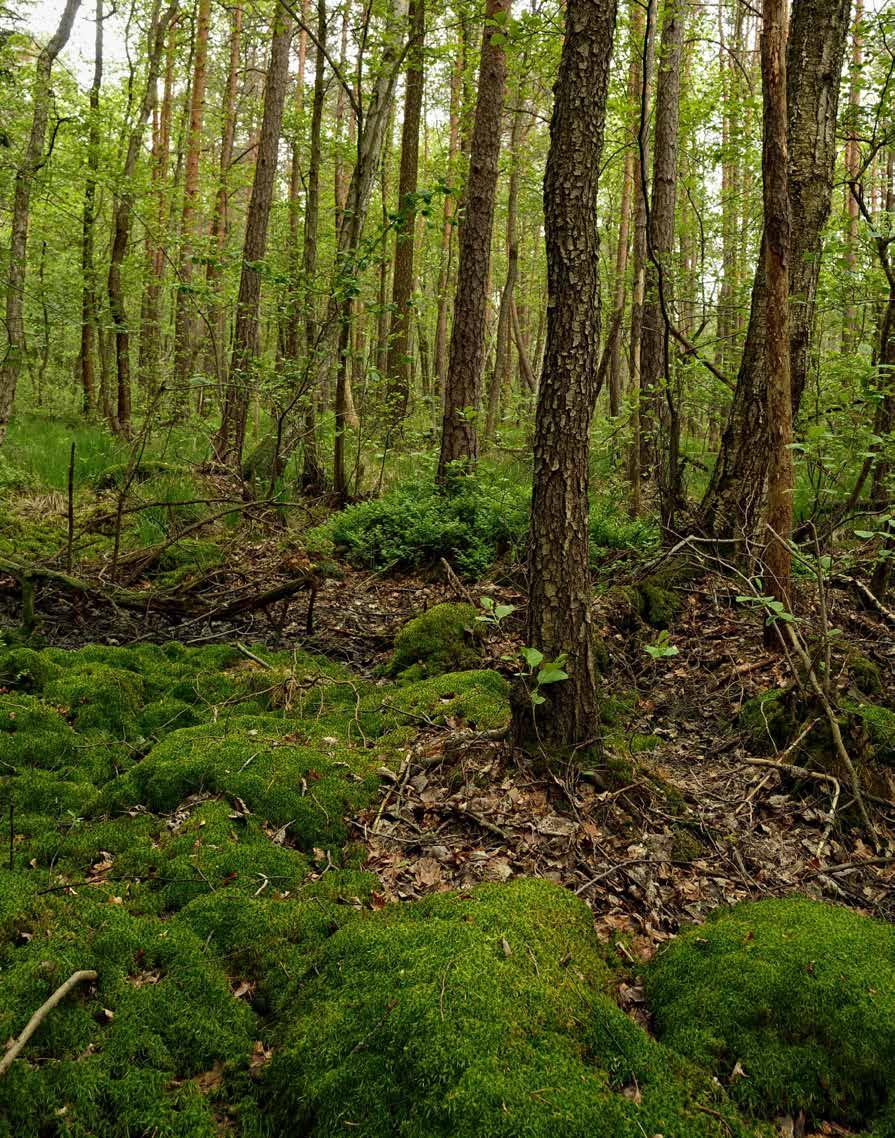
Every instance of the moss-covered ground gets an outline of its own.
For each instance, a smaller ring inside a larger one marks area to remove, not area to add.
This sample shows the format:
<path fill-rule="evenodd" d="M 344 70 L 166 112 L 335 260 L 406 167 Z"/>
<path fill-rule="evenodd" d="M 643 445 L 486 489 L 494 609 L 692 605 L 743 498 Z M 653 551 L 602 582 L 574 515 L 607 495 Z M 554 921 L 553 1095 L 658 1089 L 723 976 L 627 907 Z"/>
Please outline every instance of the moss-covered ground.
<path fill-rule="evenodd" d="M 12 807 L 11 866 L 0 868 L 0 1040 L 16 1038 L 36 1008 L 75 970 L 92 968 L 99 974 L 52 1011 L 0 1084 L 0 1138 L 283 1138 L 287 1135 L 431 1138 L 642 1138 L 758 1138 L 771 1133 L 762 1119 L 786 1107 L 876 1127 L 873 1138 L 892 1138 L 887 1107 L 895 1047 L 892 987 L 895 953 L 889 928 L 827 906 L 740 909 L 679 940 L 655 964 L 648 989 L 662 1038 L 657 1041 L 614 1003 L 612 973 L 588 908 L 561 886 L 526 878 L 384 907 L 352 820 L 379 797 L 380 768 L 398 769 L 420 728 L 443 724 L 491 729 L 508 720 L 508 683 L 493 670 L 450 671 L 420 680 L 368 681 L 309 653 L 168 645 L 0 650 L 0 805 Z M 738 1058 L 751 1080 L 729 1080 Z"/>

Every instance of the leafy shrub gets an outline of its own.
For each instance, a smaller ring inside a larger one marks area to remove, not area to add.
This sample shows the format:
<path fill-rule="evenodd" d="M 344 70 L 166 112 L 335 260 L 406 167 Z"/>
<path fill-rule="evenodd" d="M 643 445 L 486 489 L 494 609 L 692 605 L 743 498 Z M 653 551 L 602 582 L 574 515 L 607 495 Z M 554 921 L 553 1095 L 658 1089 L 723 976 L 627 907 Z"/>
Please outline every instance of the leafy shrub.
<path fill-rule="evenodd" d="M 647 974 L 647 994 L 660 1040 L 729 1081 L 734 1100 L 761 1117 L 804 1110 L 812 1119 L 828 1119 L 859 1125 L 878 1111 L 892 1093 L 895 1067 L 895 928 L 838 906 L 799 898 L 746 903 L 714 914 L 705 925 L 677 937 L 656 957 Z"/>
<path fill-rule="evenodd" d="M 332 540 L 336 552 L 356 566 L 412 570 L 431 566 L 444 556 L 468 579 L 481 578 L 505 553 L 515 560 L 521 558 L 529 526 L 530 486 L 527 477 L 521 482 L 518 470 L 513 478 L 481 467 L 475 474 L 456 478 L 444 493 L 435 487 L 434 474 L 426 466 L 418 477 L 396 484 L 378 498 L 352 505 L 307 535 L 311 545 L 324 539 Z M 589 528 L 592 558 L 605 548 L 647 548 L 655 544 L 659 536 L 652 522 L 629 518 L 609 498 L 592 501 Z"/>
<path fill-rule="evenodd" d="M 337 551 L 355 565 L 384 568 L 419 569 L 436 563 L 442 557 L 448 558 L 470 580 L 484 574 L 504 551 L 519 548 L 528 527 L 528 489 L 493 474 L 483 472 L 454 481 L 450 493 L 437 490 L 432 476 L 397 484 L 379 498 L 356 504 L 338 514 L 317 531 L 330 537 Z"/>

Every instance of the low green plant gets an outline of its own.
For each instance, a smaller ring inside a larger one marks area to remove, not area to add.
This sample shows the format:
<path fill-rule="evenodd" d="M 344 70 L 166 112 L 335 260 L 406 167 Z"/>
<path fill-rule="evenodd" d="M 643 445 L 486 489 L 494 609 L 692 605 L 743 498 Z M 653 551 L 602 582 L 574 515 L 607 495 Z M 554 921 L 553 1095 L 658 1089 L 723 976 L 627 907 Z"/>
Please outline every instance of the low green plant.
<path fill-rule="evenodd" d="M 663 629 L 658 634 L 653 644 L 644 645 L 644 652 L 656 661 L 672 658 L 680 654 L 678 647 L 670 643 L 670 636 L 667 629 Z"/>

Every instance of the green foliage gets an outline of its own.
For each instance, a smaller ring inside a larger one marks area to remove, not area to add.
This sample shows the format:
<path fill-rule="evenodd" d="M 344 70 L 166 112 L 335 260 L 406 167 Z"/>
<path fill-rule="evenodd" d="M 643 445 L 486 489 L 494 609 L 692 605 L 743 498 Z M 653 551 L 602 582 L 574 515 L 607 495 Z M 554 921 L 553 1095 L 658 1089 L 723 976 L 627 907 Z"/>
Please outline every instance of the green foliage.
<path fill-rule="evenodd" d="M 653 645 L 644 645 L 644 651 L 655 661 L 667 659 L 675 657 L 679 654 L 679 649 L 670 643 L 669 634 L 666 628 L 659 632 Z"/>
<path fill-rule="evenodd" d="M 514 1138 L 522 1134 L 536 1138 L 632 1138 L 659 1133 L 675 1138 L 750 1134 L 709 1081 L 652 1041 L 606 995 L 607 972 L 586 907 L 566 891 L 540 880 L 520 880 L 504 886 L 486 885 L 465 894 L 440 894 L 411 905 L 393 906 L 370 919 L 350 923 L 325 943 L 308 972 L 294 983 L 283 1011 L 284 1039 L 266 1073 L 263 1090 L 265 1114 L 275 1131 L 289 1129 L 317 1138 L 344 1134 L 346 1126 L 364 1138 L 438 1138 Z"/>
<path fill-rule="evenodd" d="M 715 914 L 706 924 L 676 938 L 655 958 L 647 974 L 647 992 L 660 1040 L 729 1081 L 734 1100 L 761 1117 L 804 1110 L 812 1119 L 831 1119 L 858 1125 L 871 1118 L 890 1096 L 895 1065 L 895 928 L 840 907 L 801 899 L 750 902 Z"/>
<path fill-rule="evenodd" d="M 361 725 L 368 735 L 382 737 L 410 724 L 415 734 L 421 723 L 461 723 L 482 729 L 498 728 L 507 724 L 509 716 L 509 684 L 499 673 L 488 669 L 447 674 L 412 683 L 386 693 L 378 691 L 364 699 L 361 706 Z"/>
<path fill-rule="evenodd" d="M 394 641 L 394 652 L 390 667 L 391 675 L 404 675 L 412 670 L 414 678 L 423 678 L 427 676 L 473 668 L 479 661 L 480 653 L 474 642 L 478 631 L 476 610 L 469 604 L 445 603 L 436 605 L 408 622 L 397 634 Z"/>
<path fill-rule="evenodd" d="M 7 1138 L 39 1138 L 48 1133 L 126 1138 L 149 1133 L 167 1138 L 211 1138 L 217 1132 L 212 1104 L 188 1080 L 216 1066 L 248 1059 L 255 1029 L 249 1008 L 231 995 L 228 977 L 209 959 L 202 941 L 187 928 L 132 916 L 123 907 L 80 896 L 54 899 L 41 916 L 27 919 L 27 903 L 19 917 L 19 945 L 4 947 L 0 993 L 0 1031 L 5 1039 L 18 1034 L 36 1008 L 76 969 L 96 969 L 99 977 L 95 985 L 84 985 L 52 1012 L 41 1026 L 34 1045 L 53 1062 L 36 1065 L 18 1060 L 0 1083 L 0 1134 Z"/>
<path fill-rule="evenodd" d="M 528 489 L 496 474 L 481 472 L 458 480 L 450 493 L 437 490 L 432 474 L 427 470 L 422 477 L 398 483 L 379 498 L 353 505 L 327 522 L 321 531 L 331 539 L 337 551 L 355 565 L 382 568 L 420 569 L 436 563 L 443 556 L 453 562 L 462 574 L 472 580 L 485 574 L 503 552 L 520 549 L 528 526 Z"/>

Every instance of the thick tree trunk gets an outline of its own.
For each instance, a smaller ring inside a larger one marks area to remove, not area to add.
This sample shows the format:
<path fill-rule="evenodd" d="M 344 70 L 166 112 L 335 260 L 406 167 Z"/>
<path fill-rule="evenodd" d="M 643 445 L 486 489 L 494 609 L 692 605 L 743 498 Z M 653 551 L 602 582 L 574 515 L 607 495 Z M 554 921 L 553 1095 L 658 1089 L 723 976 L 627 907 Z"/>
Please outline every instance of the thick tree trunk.
<path fill-rule="evenodd" d="M 665 12 L 660 45 L 657 82 L 651 201 L 647 231 L 647 262 L 641 338 L 641 411 L 641 474 L 657 475 L 660 422 L 670 383 L 669 337 L 665 318 L 672 294 L 671 258 L 675 248 L 675 230 L 682 47 L 686 14 L 686 0 L 669 0 Z M 676 440 L 671 437 L 664 442 L 674 452 Z M 659 484 L 667 480 L 657 477 Z"/>
<path fill-rule="evenodd" d="M 82 222 L 82 306 L 81 341 L 79 362 L 84 414 L 89 415 L 93 409 L 95 397 L 94 342 L 99 322 L 97 309 L 98 289 L 94 254 L 95 238 L 97 169 L 100 144 L 99 104 L 103 73 L 103 0 L 96 0 L 95 13 L 94 68 L 89 97 L 88 167 L 85 182 Z"/>
<path fill-rule="evenodd" d="M 10 250 L 5 294 L 5 319 L 8 342 L 0 371 L 0 445 L 4 441 L 15 398 L 16 385 L 25 357 L 24 299 L 27 245 L 31 193 L 35 176 L 46 160 L 44 152 L 51 94 L 50 79 L 53 64 L 68 40 L 80 0 L 67 0 L 57 30 L 39 54 L 37 61 L 30 135 L 23 158 L 16 172 L 12 210 Z"/>
<path fill-rule="evenodd" d="M 764 0 L 761 45 L 763 93 L 763 136 L 762 161 L 766 297 L 765 372 L 767 376 L 767 413 L 769 430 L 768 531 L 764 560 L 768 588 L 774 597 L 788 607 L 791 564 L 790 542 L 793 515 L 792 400 L 790 380 L 789 309 L 790 208 L 787 169 L 787 64 L 788 0 Z"/>
<path fill-rule="evenodd" d="M 210 0 L 198 0 L 195 48 L 186 151 L 180 238 L 181 238 L 178 287 L 176 292 L 174 342 L 174 377 L 176 400 L 182 408 L 188 404 L 188 385 L 193 364 L 195 348 L 195 302 L 192 292 L 194 264 L 195 221 L 196 203 L 199 185 L 199 169 L 206 90 L 208 46 L 210 19 Z"/>
<path fill-rule="evenodd" d="M 792 220 L 790 260 L 790 368 L 793 414 L 797 414 L 807 375 L 810 337 L 820 265 L 822 232 L 830 211 L 836 146 L 836 125 L 841 71 L 848 31 L 851 0 L 803 0 L 793 8 L 788 51 L 788 187 Z M 767 382 L 764 347 L 767 301 L 765 270 L 765 243 L 764 238 L 753 285 L 749 322 L 735 390 L 717 460 L 701 508 L 700 529 L 717 539 L 752 538 L 763 499 L 768 466 Z"/>
<path fill-rule="evenodd" d="M 444 484 L 451 464 L 473 466 L 479 454 L 475 419 L 480 403 L 480 388 L 485 355 L 485 328 L 493 220 L 501 136 L 501 119 L 506 73 L 503 26 L 510 12 L 510 0 L 488 0 L 482 43 L 478 91 L 466 191 L 461 227 L 457 290 L 455 298 L 448 371 L 445 384 L 441 446 L 437 480 Z"/>
<path fill-rule="evenodd" d="M 611 326 L 614 335 L 608 349 L 610 353 L 608 386 L 610 415 L 616 418 L 621 408 L 623 371 L 622 329 L 627 290 L 627 274 L 630 240 L 631 207 L 635 192 L 636 141 L 632 139 L 625 152 L 615 264 L 614 290 Z M 630 30 L 631 52 L 628 76 L 628 104 L 632 118 L 630 126 L 632 135 L 636 129 L 636 109 L 640 104 L 641 86 L 642 46 L 644 27 L 644 12 L 639 0 L 634 0 L 631 6 L 631 26 Z"/>
<path fill-rule="evenodd" d="M 217 458 L 239 473 L 244 445 L 250 392 L 257 362 L 261 287 L 260 267 L 266 252 L 268 227 L 275 183 L 279 140 L 288 76 L 289 54 L 292 30 L 291 21 L 276 4 L 274 12 L 270 60 L 266 79 L 262 122 L 251 196 L 247 218 L 229 378 L 221 425 L 215 441 Z"/>
<path fill-rule="evenodd" d="M 120 187 L 115 197 L 113 216 L 113 235 L 107 286 L 110 309 L 114 327 L 117 396 L 114 429 L 126 437 L 131 433 L 131 399 L 130 336 L 122 276 L 122 269 L 130 238 L 134 193 L 134 176 L 146 126 L 156 99 L 159 68 L 168 28 L 176 13 L 176 0 L 159 20 L 159 3 L 155 0 L 145 90 L 129 139 L 121 176 Z"/>
<path fill-rule="evenodd" d="M 547 344 L 536 412 L 533 487 L 528 564 L 529 596 L 527 643 L 543 652 L 548 661 L 565 655 L 568 679 L 545 687 L 546 702 L 536 707 L 525 692 L 517 692 L 514 721 L 517 738 L 561 747 L 580 745 L 597 738 L 598 728 L 596 647 L 590 612 L 591 596 L 588 538 L 588 462 L 591 420 L 597 393 L 599 310 L 597 192 L 615 12 L 604 0 L 568 0 L 562 58 L 556 86 L 544 190 L 548 280 L 548 319 Z"/>

